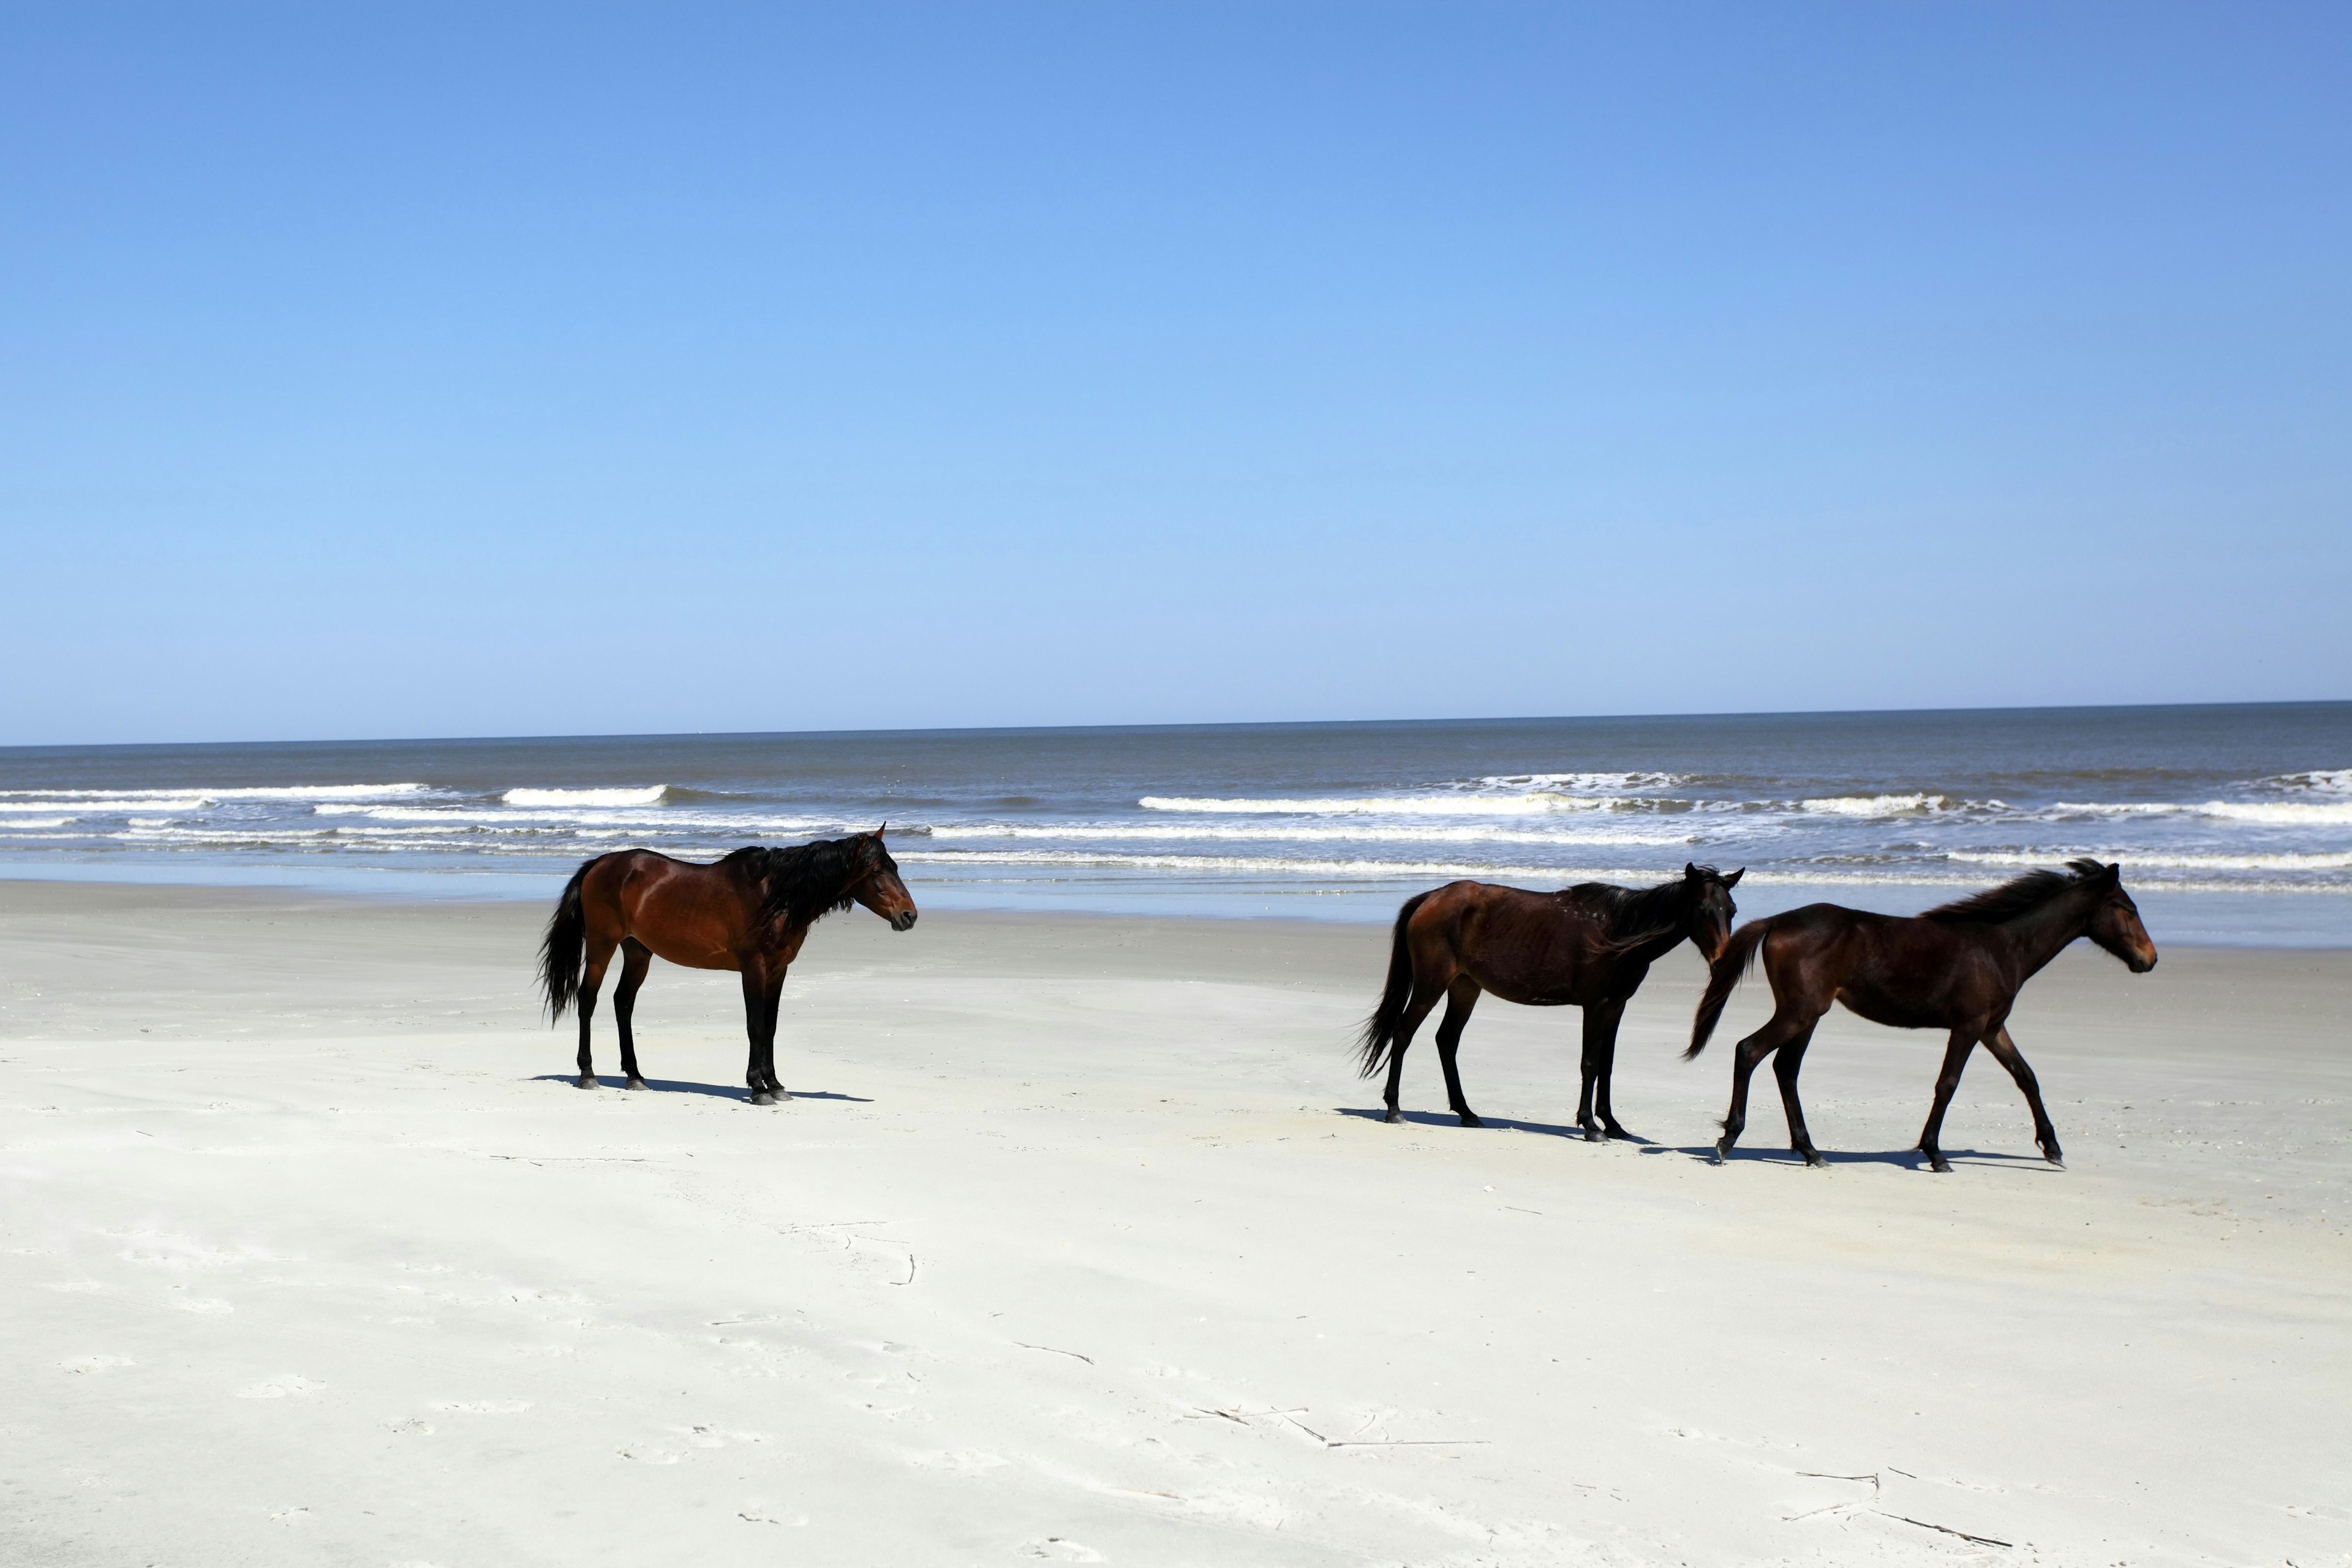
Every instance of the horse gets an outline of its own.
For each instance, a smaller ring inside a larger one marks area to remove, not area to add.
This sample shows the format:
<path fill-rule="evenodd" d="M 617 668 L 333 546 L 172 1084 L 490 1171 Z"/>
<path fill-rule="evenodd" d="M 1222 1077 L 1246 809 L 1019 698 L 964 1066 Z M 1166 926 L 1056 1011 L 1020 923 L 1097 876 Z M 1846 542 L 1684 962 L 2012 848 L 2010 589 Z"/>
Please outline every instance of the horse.
<path fill-rule="evenodd" d="M 1360 1077 L 1370 1078 L 1387 1062 L 1386 1122 L 1402 1121 L 1399 1101 L 1402 1061 L 1415 1032 L 1442 995 L 1448 1003 L 1435 1037 L 1451 1107 L 1465 1128 L 1484 1125 L 1464 1098 L 1456 1064 L 1459 1037 L 1482 991 L 1529 1006 L 1576 1005 L 1583 1008 L 1581 1085 L 1577 1122 L 1588 1142 L 1630 1138 L 1613 1114 L 1611 1090 L 1617 1031 L 1624 1008 L 1656 960 L 1686 939 L 1710 962 L 1727 942 L 1737 910 L 1730 895 L 1745 868 L 1724 877 L 1713 868 L 1686 863 L 1683 877 L 1644 891 L 1591 882 L 1552 892 L 1537 892 L 1464 880 L 1416 896 L 1402 905 L 1394 924 L 1390 968 L 1382 997 L 1360 1035 Z"/>
<path fill-rule="evenodd" d="M 2007 1031 L 2006 1021 L 2022 984 L 2077 938 L 2087 936 L 2137 975 L 2155 968 L 2158 955 L 2121 879 L 2121 866 L 2077 858 L 2063 871 L 2039 870 L 1916 917 L 1893 917 L 1822 902 L 1742 926 L 1713 962 L 1684 1060 L 1703 1051 L 1729 996 L 1760 952 L 1776 1005 L 1770 1020 L 1738 1045 L 1730 1104 L 1713 1158 L 1720 1165 L 1744 1128 L 1749 1077 L 1765 1056 L 1772 1054 L 1794 1151 L 1811 1167 L 1827 1163 L 1809 1137 L 1799 1097 L 1798 1075 L 1815 1026 L 1834 1001 L 1869 1020 L 1896 1027 L 1947 1029 L 1948 1045 L 1917 1151 L 1936 1173 L 1950 1168 L 1938 1145 L 1942 1120 L 1973 1047 L 1980 1042 L 2010 1073 L 2031 1108 L 2037 1144 L 2049 1163 L 2063 1168 L 2062 1151 L 2032 1071 Z"/>
<path fill-rule="evenodd" d="M 709 864 L 685 862 L 646 848 L 614 852 L 586 860 L 566 883 L 546 931 L 540 956 L 541 980 L 553 1024 L 576 1002 L 579 1033 L 577 1088 L 599 1087 L 591 1064 L 591 1023 L 603 977 L 616 947 L 624 956 L 614 1000 L 627 1089 L 645 1089 L 634 1047 L 632 1018 L 636 994 L 656 954 L 685 967 L 740 972 L 750 1041 L 747 1081 L 754 1106 L 791 1100 L 775 1075 L 774 1044 L 781 988 L 813 924 L 826 914 L 861 903 L 902 933 L 917 923 L 916 908 L 877 831 L 785 848 L 746 846 Z"/>

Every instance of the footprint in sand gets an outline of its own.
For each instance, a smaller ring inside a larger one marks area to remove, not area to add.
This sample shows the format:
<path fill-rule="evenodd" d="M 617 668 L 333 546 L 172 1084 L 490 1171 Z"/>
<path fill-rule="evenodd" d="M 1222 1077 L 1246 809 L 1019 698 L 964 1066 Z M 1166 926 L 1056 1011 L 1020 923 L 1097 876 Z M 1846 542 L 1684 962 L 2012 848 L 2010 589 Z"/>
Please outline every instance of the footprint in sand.
<path fill-rule="evenodd" d="M 1028 1558 L 1067 1563 L 1101 1563 L 1107 1561 L 1101 1553 L 1081 1543 L 1062 1537 L 1047 1537 L 1023 1543 L 1018 1554 Z"/>
<path fill-rule="evenodd" d="M 129 1358 L 114 1355 L 96 1354 L 73 1358 L 60 1363 L 63 1370 L 70 1374 L 85 1374 L 135 1365 L 135 1362 Z"/>
<path fill-rule="evenodd" d="M 428 1436 L 434 1434 L 436 1428 L 433 1425 L 419 1418 L 411 1417 L 394 1420 L 387 1424 L 388 1429 L 396 1434 L 413 1436 Z"/>
<path fill-rule="evenodd" d="M 204 1315 L 221 1315 L 232 1313 L 235 1309 L 231 1303 L 223 1300 L 208 1298 L 186 1298 L 171 1300 L 167 1304 L 174 1310 Z"/>
<path fill-rule="evenodd" d="M 438 1412 L 468 1414 L 506 1415 L 519 1414 L 531 1408 L 529 1401 L 474 1401 L 470 1402 L 441 1402 L 433 1405 L 429 1407 Z"/>
<path fill-rule="evenodd" d="M 236 1391 L 236 1396 L 247 1399 L 272 1399 L 308 1394 L 323 1388 L 326 1384 L 295 1374 L 284 1374 Z"/>

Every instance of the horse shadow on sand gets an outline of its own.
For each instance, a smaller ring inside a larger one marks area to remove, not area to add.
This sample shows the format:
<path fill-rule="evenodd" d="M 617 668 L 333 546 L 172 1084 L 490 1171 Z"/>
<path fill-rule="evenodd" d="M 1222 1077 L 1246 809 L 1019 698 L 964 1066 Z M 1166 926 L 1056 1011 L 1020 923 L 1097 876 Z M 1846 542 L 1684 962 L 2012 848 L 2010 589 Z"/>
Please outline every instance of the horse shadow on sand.
<path fill-rule="evenodd" d="M 751 1091 L 743 1084 L 728 1085 L 647 1078 L 646 1081 L 646 1091 L 696 1094 L 740 1100 L 747 1100 Z M 814 1089 L 790 1089 L 791 1100 L 829 1100 L 854 1103 L 873 1103 L 869 1098 Z M 576 1074 L 535 1074 L 529 1081 L 571 1086 L 576 1082 Z M 600 1079 L 600 1087 L 627 1092 L 618 1079 Z"/>
<path fill-rule="evenodd" d="M 1504 1130 L 1561 1137 L 1580 1141 L 1584 1138 L 1583 1129 L 1576 1125 L 1546 1123 L 1480 1113 L 1481 1128 L 1464 1129 L 1454 1112 L 1402 1111 L 1402 1122 L 1410 1125 L 1468 1131 Z M 1386 1121 L 1385 1106 L 1370 1108 L 1336 1107 L 1336 1114 L 1378 1122 Z M 1656 1147 L 1650 1140 L 1632 1135 L 1615 1141 L 1641 1147 Z"/>
<path fill-rule="evenodd" d="M 1488 1129 L 1501 1129 L 1584 1141 L 1581 1127 L 1509 1119 L 1481 1113 L 1482 1129 L 1464 1129 L 1452 1112 L 1404 1111 L 1402 1122 L 1422 1127 L 1473 1132 Z M 1948 1162 L 1990 1170 L 2028 1173 L 2050 1168 L 2039 1153 L 2019 1154 L 1973 1149 L 1945 1149 Z M 1828 1165 L 1883 1165 L 1916 1169 L 1924 1168 L 1927 1157 L 1915 1148 L 1901 1151 L 1821 1152 Z M 1702 1163 L 1712 1163 L 1716 1154 L 1713 1143 L 1676 1146 L 1637 1136 L 1616 1139 L 1648 1155 L 1680 1155 Z M 1802 1157 L 1788 1149 L 1735 1147 L 1728 1156 L 1729 1162 L 1775 1163 L 1803 1169 Z M 1385 1108 L 1337 1107 L 1337 1114 L 1376 1122 L 1385 1121 Z"/>

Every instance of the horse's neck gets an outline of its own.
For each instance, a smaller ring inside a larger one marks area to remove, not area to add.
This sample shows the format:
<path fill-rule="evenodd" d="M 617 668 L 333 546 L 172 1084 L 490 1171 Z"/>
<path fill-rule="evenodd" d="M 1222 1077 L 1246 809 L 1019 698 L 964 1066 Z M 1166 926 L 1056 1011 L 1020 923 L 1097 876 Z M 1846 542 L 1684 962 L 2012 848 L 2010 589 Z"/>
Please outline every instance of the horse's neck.
<path fill-rule="evenodd" d="M 2092 903 L 2081 889 L 2072 889 L 2038 908 L 2004 923 L 2001 928 L 2021 967 L 2021 979 L 2032 976 L 2087 930 Z"/>
<path fill-rule="evenodd" d="M 1611 923 L 1609 935 L 1614 942 L 1639 935 L 1646 930 L 1658 933 L 1630 951 L 1628 955 L 1645 962 L 1656 959 L 1687 936 L 1691 912 L 1691 899 L 1678 889 L 1679 896 L 1641 911 L 1623 910 Z"/>

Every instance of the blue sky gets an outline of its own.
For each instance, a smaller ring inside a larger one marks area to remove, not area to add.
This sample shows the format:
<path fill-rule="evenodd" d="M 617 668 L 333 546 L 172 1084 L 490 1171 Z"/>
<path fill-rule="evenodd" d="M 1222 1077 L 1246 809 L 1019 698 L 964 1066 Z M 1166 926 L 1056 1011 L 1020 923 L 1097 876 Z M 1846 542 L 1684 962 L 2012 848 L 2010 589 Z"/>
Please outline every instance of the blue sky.
<path fill-rule="evenodd" d="M 0 13 L 0 542 L 7 560 L 0 743 L 1355 718 L 2330 698 L 2352 695 L 2352 8 L 2241 5 L 238 6 L 13 6 Z"/>

